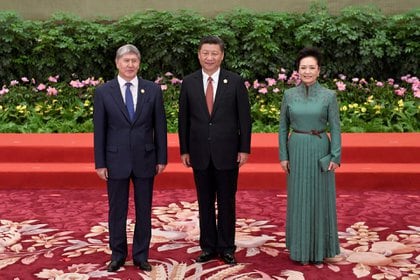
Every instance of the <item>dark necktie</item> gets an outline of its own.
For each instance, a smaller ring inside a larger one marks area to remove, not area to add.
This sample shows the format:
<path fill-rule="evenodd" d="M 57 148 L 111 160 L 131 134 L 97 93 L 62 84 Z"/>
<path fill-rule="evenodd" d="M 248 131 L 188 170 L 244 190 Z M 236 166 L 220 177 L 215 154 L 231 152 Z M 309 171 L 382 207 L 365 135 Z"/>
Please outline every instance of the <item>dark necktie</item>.
<path fill-rule="evenodd" d="M 133 121 L 135 112 L 134 109 L 134 105 L 132 93 L 130 89 L 132 83 L 128 82 L 124 85 L 126 85 L 125 97 L 126 105 L 129 115 L 131 121 Z"/>
<path fill-rule="evenodd" d="M 206 90 L 206 101 L 209 113 L 211 115 L 213 108 L 213 87 L 212 83 L 213 79 L 210 77 L 208 77 L 208 82 Z"/>

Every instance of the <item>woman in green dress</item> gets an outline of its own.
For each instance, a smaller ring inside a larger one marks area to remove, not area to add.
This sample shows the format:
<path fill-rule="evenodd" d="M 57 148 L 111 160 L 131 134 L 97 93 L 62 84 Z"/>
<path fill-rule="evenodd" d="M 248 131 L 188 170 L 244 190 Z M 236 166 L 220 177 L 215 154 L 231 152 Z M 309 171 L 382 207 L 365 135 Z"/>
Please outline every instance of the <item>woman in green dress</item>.
<path fill-rule="evenodd" d="M 299 52 L 296 62 L 301 82 L 298 86 L 285 91 L 281 107 L 279 133 L 279 155 L 282 169 L 287 173 L 287 206 L 286 229 L 286 244 L 292 260 L 305 264 L 312 263 L 317 264 L 322 263 L 325 258 L 333 257 L 340 253 L 337 228 L 336 207 L 335 176 L 334 170 L 339 167 L 341 159 L 341 132 L 338 106 L 335 92 L 326 88 L 319 84 L 318 79 L 320 72 L 321 56 L 319 51 L 314 48 L 304 48 Z M 326 133 L 329 129 L 330 136 Z"/>

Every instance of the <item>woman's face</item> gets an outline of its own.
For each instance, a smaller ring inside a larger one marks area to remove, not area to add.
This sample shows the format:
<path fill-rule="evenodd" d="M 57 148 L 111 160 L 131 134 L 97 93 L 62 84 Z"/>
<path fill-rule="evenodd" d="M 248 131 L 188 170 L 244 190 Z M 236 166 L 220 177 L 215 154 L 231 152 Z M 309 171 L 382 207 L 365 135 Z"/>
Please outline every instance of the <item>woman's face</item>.
<path fill-rule="evenodd" d="M 307 86 L 309 86 L 315 83 L 320 73 L 320 68 L 317 61 L 314 57 L 310 56 L 301 59 L 299 65 L 298 73 L 300 74 L 300 78 L 303 83 Z"/>

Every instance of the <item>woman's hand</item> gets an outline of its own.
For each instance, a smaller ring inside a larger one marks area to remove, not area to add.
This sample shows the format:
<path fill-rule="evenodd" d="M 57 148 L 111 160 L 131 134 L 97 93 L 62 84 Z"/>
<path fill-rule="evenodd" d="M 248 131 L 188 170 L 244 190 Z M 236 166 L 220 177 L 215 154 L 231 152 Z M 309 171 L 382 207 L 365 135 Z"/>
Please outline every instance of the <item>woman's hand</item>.
<path fill-rule="evenodd" d="M 288 160 L 285 160 L 280 162 L 281 166 L 281 167 L 283 170 L 284 171 L 288 174 L 290 173 L 289 162 Z"/>
<path fill-rule="evenodd" d="M 329 171 L 333 171 L 339 167 L 340 166 L 336 163 L 331 161 L 328 168 Z"/>

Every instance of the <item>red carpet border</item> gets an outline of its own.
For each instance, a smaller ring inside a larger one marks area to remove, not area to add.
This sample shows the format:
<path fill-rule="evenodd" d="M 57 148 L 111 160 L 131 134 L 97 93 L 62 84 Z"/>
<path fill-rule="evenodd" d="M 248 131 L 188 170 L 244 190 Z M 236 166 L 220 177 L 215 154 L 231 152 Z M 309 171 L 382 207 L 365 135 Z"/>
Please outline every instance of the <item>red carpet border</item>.
<path fill-rule="evenodd" d="M 61 187 L 65 188 L 84 187 L 92 188 L 103 187 L 103 183 L 98 178 L 94 171 L 93 158 L 93 134 L 0 134 L 0 188 L 25 188 L 29 187 L 48 188 Z M 343 137 L 343 146 L 342 167 L 337 170 L 337 188 L 342 189 L 352 188 L 375 189 L 392 189 L 397 186 L 414 190 L 420 188 L 420 133 L 345 133 Z M 276 190 L 285 188 L 285 175 L 281 170 L 278 159 L 278 145 L 277 134 L 252 134 L 252 152 L 249 163 L 240 169 L 239 189 L 271 189 Z M 184 168 L 180 163 L 177 134 L 168 134 L 169 148 L 169 163 L 165 172 L 156 178 L 156 189 L 194 188 L 191 169 Z"/>

